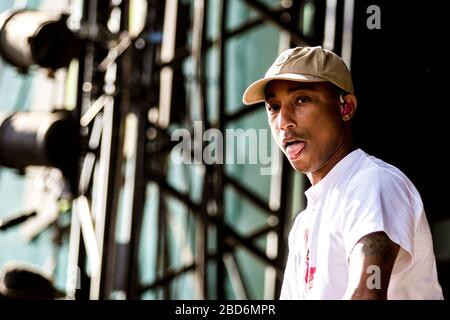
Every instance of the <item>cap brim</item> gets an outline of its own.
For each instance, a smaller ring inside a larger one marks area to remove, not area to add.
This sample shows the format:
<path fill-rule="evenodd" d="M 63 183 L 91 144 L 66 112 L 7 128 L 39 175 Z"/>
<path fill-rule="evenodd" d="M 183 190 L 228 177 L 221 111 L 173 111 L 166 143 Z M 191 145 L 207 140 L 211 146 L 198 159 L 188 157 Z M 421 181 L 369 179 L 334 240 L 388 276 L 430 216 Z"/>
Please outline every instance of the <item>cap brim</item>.
<path fill-rule="evenodd" d="M 249 86 L 245 91 L 243 95 L 243 103 L 246 105 L 250 105 L 261 102 L 265 102 L 265 88 L 268 83 L 273 80 L 286 80 L 302 82 L 325 82 L 329 80 L 316 76 L 297 74 L 293 74 L 285 73 L 266 78 L 261 79 L 256 81 Z"/>

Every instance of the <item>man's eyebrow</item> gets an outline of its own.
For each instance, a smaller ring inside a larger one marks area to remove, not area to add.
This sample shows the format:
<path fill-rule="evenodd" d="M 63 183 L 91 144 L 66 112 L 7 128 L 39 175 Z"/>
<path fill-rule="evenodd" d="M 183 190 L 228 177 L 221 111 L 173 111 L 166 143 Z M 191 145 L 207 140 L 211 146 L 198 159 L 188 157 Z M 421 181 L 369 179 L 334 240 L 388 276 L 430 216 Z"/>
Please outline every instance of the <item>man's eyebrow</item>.
<path fill-rule="evenodd" d="M 272 98 L 276 96 L 275 95 L 273 92 L 267 92 L 266 90 L 265 95 L 265 99 L 267 100 Z"/>
<path fill-rule="evenodd" d="M 307 90 L 316 91 L 316 89 L 314 86 L 307 83 L 300 83 L 287 89 L 287 92 L 290 93 L 294 92 L 298 90 Z M 265 94 L 265 99 L 267 100 L 271 98 L 275 97 L 275 93 L 271 91 L 270 92 L 266 91 Z"/>

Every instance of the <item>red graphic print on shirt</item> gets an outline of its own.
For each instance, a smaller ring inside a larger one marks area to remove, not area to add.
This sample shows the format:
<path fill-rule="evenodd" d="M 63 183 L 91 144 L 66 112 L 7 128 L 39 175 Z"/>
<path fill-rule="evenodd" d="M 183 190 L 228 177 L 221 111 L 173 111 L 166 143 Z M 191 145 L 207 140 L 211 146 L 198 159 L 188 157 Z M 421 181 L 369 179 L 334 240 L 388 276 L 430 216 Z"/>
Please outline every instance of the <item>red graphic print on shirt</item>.
<path fill-rule="evenodd" d="M 310 290 L 313 286 L 314 275 L 316 271 L 316 267 L 310 266 L 310 252 L 308 247 L 308 243 L 309 229 L 306 229 L 305 232 L 304 237 L 306 249 L 306 256 L 305 261 L 306 265 L 305 272 L 305 283 L 308 287 Z"/>

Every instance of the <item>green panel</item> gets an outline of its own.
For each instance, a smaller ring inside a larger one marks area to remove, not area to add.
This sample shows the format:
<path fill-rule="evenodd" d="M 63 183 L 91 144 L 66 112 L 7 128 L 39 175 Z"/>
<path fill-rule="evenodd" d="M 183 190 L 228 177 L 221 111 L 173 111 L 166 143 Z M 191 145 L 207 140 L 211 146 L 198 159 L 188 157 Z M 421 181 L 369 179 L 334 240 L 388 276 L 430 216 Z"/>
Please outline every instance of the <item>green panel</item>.
<path fill-rule="evenodd" d="M 229 0 L 228 3 L 228 17 L 226 25 L 227 30 L 233 30 L 245 24 L 258 18 L 258 14 L 253 10 L 252 10 L 241 0 Z"/>
<path fill-rule="evenodd" d="M 238 180 L 244 186 L 256 194 L 262 199 L 268 199 L 269 193 L 270 175 L 263 175 L 264 169 L 268 169 L 272 161 L 271 149 L 272 145 L 271 131 L 268 127 L 266 115 L 262 107 L 261 110 L 247 115 L 232 123 L 227 128 L 227 135 L 226 146 L 227 150 L 225 172 Z M 235 135 L 230 134 L 235 133 Z"/>
<path fill-rule="evenodd" d="M 0 2 L 0 12 L 1 12 L 10 8 L 14 5 L 15 0 L 4 0 Z"/>
<path fill-rule="evenodd" d="M 228 225 L 233 227 L 237 232 L 243 236 L 262 227 L 266 226 L 267 214 L 258 208 L 257 208 L 238 193 L 232 187 L 227 187 L 225 190 L 225 221 Z"/>
<path fill-rule="evenodd" d="M 6 111 L 10 112 L 28 110 L 31 103 L 32 93 L 33 75 L 32 71 L 29 75 L 24 75 L 17 72 L 16 69 L 0 59 L 0 96 L 1 100 L 0 107 L 0 112 Z"/>
<path fill-rule="evenodd" d="M 139 252 L 140 282 L 147 284 L 156 279 L 156 264 L 157 242 L 158 223 L 157 216 L 158 218 L 159 193 L 155 184 L 151 183 L 147 185 L 143 222 L 141 228 L 141 236 Z"/>
<path fill-rule="evenodd" d="M 233 30 L 243 25 L 260 17 L 260 16 L 256 11 L 251 9 L 243 0 L 228 0 L 228 8 L 227 23 L 226 25 L 228 30 Z M 270 8 L 275 9 L 280 7 L 280 0 L 259 0 L 259 2 L 265 5 Z"/>
<path fill-rule="evenodd" d="M 226 112 L 229 113 L 235 112 L 243 107 L 242 100 L 242 95 L 249 84 L 263 77 L 267 69 L 272 63 L 278 52 L 278 39 L 280 34 L 278 29 L 269 24 L 265 23 L 231 39 L 227 42 L 226 49 Z"/>
<path fill-rule="evenodd" d="M 236 254 L 237 262 L 239 266 L 242 273 L 242 277 L 245 282 L 247 288 L 249 292 L 249 299 L 264 299 L 264 277 L 265 265 L 258 259 L 247 251 L 242 249 L 235 250 Z"/>

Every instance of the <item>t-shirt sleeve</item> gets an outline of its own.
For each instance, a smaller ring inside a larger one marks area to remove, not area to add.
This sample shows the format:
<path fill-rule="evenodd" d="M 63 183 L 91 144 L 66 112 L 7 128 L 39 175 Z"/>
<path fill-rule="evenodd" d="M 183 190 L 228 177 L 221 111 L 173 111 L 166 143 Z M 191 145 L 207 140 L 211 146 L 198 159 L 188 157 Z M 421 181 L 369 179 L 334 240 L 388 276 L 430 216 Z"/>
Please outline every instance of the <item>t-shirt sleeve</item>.
<path fill-rule="evenodd" d="M 404 271 L 409 268 L 413 260 L 415 217 L 417 199 L 404 180 L 400 176 L 379 168 L 374 168 L 358 174 L 351 180 L 346 190 L 344 203 L 342 231 L 343 235 L 347 261 L 355 244 L 364 236 L 374 232 L 385 232 L 390 239 L 401 247 L 394 266 L 393 274 Z"/>

